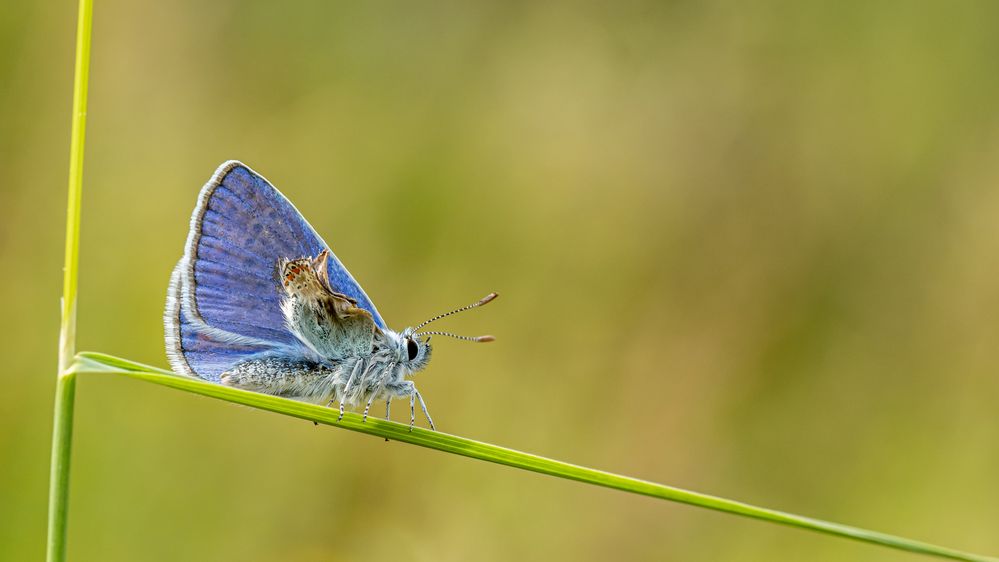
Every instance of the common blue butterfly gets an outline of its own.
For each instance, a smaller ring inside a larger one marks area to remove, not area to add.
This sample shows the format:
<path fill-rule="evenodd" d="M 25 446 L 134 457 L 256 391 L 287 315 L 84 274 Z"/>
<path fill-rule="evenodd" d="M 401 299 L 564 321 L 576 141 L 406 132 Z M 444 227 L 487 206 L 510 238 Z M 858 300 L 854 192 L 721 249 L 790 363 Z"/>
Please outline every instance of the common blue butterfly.
<path fill-rule="evenodd" d="M 435 429 L 421 394 L 409 377 L 426 367 L 431 357 L 430 336 L 439 334 L 481 343 L 494 340 L 491 336 L 467 337 L 439 331 L 419 331 L 431 322 L 488 303 L 497 296 L 494 292 L 475 303 L 432 318 L 415 327 L 396 332 L 388 329 L 374 305 L 336 256 L 289 200 L 264 178 L 237 160 L 222 164 L 199 194 L 183 255 L 172 272 L 164 315 L 166 352 L 174 371 L 225 385 L 329 405 L 338 402 L 341 420 L 345 407 L 365 403 L 364 420 L 374 400 L 385 399 L 387 419 L 392 398 L 410 398 L 411 428 L 415 422 L 415 404 L 418 400 L 431 428 Z"/>

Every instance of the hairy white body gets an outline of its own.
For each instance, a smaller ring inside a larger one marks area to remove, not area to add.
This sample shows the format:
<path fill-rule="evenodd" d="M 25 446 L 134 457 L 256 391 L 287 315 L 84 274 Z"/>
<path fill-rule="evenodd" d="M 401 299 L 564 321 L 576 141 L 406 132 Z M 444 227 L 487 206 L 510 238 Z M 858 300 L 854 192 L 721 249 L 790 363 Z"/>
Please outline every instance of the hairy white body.
<path fill-rule="evenodd" d="M 368 311 L 358 308 L 350 298 L 331 290 L 326 275 L 326 252 L 314 258 L 282 259 L 279 264 L 285 292 L 281 305 L 287 328 L 312 352 L 310 358 L 290 357 L 280 352 L 268 353 L 238 363 L 221 375 L 221 384 L 258 392 L 294 398 L 317 403 L 339 403 L 341 418 L 345 407 L 365 404 L 365 419 L 374 400 L 385 400 L 387 412 L 392 399 L 409 397 L 410 401 L 411 423 L 415 422 L 415 402 L 419 402 L 432 428 L 433 424 L 422 397 L 409 377 L 426 366 L 432 353 L 428 338 L 423 341 L 409 328 L 400 333 L 376 327 Z"/>
<path fill-rule="evenodd" d="M 415 401 L 418 400 L 432 427 L 433 423 L 422 398 L 413 382 L 406 379 L 417 370 L 409 360 L 404 337 L 387 330 L 380 333 L 383 344 L 368 356 L 349 357 L 335 362 L 317 362 L 271 357 L 250 360 L 238 364 L 222 376 L 221 382 L 226 385 L 268 394 L 278 395 L 316 403 L 340 403 L 341 409 L 365 403 L 365 417 L 374 401 L 385 400 L 387 412 L 391 399 L 409 397 L 411 409 L 411 424 L 415 419 Z M 428 344 L 423 366 L 430 357 Z"/>

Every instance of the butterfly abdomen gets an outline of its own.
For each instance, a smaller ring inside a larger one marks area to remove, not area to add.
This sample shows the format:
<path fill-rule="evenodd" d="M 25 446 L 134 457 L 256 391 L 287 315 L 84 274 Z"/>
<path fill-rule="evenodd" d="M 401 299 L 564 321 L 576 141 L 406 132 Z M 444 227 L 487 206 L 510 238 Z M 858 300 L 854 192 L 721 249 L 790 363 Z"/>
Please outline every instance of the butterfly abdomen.
<path fill-rule="evenodd" d="M 362 358 L 349 358 L 342 361 L 325 363 L 275 356 L 251 359 L 238 363 L 221 375 L 221 383 L 228 386 L 269 394 L 295 398 L 320 403 L 333 399 L 342 399 L 353 405 L 367 400 L 374 396 L 389 394 L 403 381 L 404 373 L 397 361 L 389 360 L 385 354 Z"/>
<path fill-rule="evenodd" d="M 325 365 L 321 363 L 304 360 L 279 357 L 267 357 L 240 362 L 221 375 L 221 383 L 228 386 L 269 394 L 308 399 L 317 401 L 330 396 L 343 369 L 343 364 Z"/>

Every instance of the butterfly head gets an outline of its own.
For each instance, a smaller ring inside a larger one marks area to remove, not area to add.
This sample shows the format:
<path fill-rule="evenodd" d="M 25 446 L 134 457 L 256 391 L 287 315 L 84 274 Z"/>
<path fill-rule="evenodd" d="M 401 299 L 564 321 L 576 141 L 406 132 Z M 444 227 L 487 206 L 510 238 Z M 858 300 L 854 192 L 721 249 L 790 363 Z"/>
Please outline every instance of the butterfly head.
<path fill-rule="evenodd" d="M 426 367 L 431 357 L 432 349 L 429 336 L 417 335 L 412 328 L 407 328 L 401 332 L 393 335 L 391 346 L 393 350 L 394 359 L 404 366 L 411 372 L 419 371 Z"/>
<path fill-rule="evenodd" d="M 432 351 L 430 340 L 432 335 L 441 335 L 472 342 L 489 342 L 494 341 L 495 337 L 488 335 L 470 337 L 442 331 L 421 331 L 427 324 L 448 316 L 487 304 L 498 296 L 496 293 L 491 293 L 482 299 L 472 304 L 434 317 L 414 327 L 407 328 L 395 336 L 392 347 L 395 349 L 397 360 L 412 372 L 418 371 L 426 367 L 430 359 Z"/>

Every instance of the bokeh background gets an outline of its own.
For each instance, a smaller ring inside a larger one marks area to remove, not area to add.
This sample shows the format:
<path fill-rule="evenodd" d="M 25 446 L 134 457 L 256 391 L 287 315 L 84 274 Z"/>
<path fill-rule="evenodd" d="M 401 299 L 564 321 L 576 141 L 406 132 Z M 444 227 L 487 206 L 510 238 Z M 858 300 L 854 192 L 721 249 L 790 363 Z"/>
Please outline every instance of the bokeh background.
<path fill-rule="evenodd" d="M 494 333 L 499 341 L 486 347 L 441 340 L 430 369 L 416 378 L 442 430 L 643 478 L 985 553 L 999 554 L 999 123 L 999 4 L 992 2 L 787 2 L 462 3 L 162 2 L 108 0 L 96 5 L 80 266 L 79 346 L 164 366 L 161 314 L 169 272 L 180 254 L 197 192 L 220 162 L 237 157 L 263 173 L 298 205 L 365 287 L 391 325 L 401 328 L 496 289 L 498 302 L 445 323 L 459 333 Z M 93 376 L 79 381 L 69 537 L 73 560 L 816 560 L 903 561 L 914 557 L 874 547 L 567 482 L 341 431 L 138 382 Z M 13 0 L 0 12 L 0 243 L 3 363 L 0 403 L 0 559 L 42 558 L 63 245 L 75 4 Z"/>

